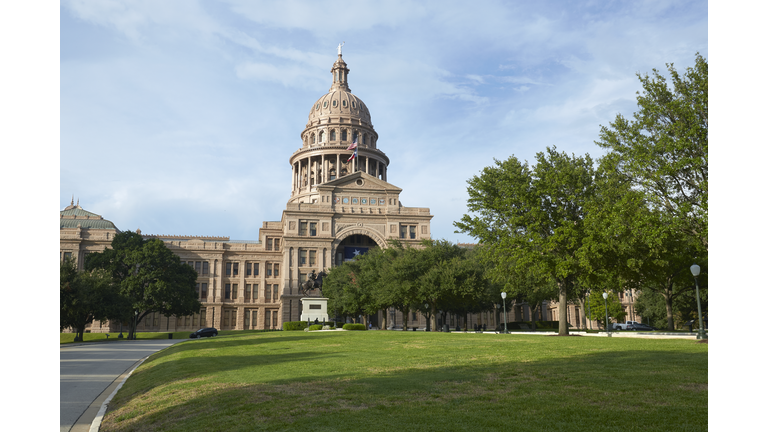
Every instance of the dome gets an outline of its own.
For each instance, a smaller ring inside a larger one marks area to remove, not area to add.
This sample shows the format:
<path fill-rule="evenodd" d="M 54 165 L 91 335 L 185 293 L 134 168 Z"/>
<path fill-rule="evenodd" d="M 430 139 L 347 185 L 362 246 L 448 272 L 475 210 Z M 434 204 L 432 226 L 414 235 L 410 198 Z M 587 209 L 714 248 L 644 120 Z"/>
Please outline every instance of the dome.
<path fill-rule="evenodd" d="M 308 120 L 310 124 L 330 116 L 343 116 L 361 119 L 363 123 L 371 124 L 371 118 L 367 106 L 356 96 L 350 92 L 342 89 L 337 89 L 330 92 L 318 99 L 312 107 L 310 111 Z"/>

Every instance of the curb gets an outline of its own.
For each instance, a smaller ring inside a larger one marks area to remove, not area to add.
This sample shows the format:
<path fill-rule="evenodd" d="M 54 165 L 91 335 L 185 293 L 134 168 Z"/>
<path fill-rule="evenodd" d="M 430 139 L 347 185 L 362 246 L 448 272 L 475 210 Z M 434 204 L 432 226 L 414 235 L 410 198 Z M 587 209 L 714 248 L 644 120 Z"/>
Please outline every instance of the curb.
<path fill-rule="evenodd" d="M 102 404 L 99 410 L 90 427 L 89 432 L 98 432 L 100 428 L 102 421 L 107 409 L 108 405 L 116 394 L 133 372 L 137 368 L 150 356 L 146 356 L 138 361 L 128 373 L 123 373 L 124 377 L 114 390 L 105 400 Z"/>

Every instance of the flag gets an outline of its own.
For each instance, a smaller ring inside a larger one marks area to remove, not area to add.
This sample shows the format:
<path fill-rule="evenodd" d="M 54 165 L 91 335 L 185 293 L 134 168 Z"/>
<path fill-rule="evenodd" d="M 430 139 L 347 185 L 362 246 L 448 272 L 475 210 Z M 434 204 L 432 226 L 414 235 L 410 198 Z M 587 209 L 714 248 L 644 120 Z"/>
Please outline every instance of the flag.
<path fill-rule="evenodd" d="M 357 155 L 357 149 L 355 148 L 354 152 L 347 161 L 348 162 L 352 161 Z"/>
<path fill-rule="evenodd" d="M 349 261 L 360 255 L 365 254 L 370 248 L 364 247 L 358 247 L 346 246 L 344 249 L 344 262 Z"/>
<path fill-rule="evenodd" d="M 357 143 L 357 137 L 355 137 L 354 142 L 345 150 L 351 150 L 357 148 L 358 144 Z"/>

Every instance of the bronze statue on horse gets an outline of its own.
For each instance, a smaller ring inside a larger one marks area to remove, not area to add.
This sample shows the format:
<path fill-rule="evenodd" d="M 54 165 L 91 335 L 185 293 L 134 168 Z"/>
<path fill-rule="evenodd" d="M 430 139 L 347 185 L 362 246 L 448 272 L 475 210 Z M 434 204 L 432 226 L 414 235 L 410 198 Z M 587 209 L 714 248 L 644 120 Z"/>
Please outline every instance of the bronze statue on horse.
<path fill-rule="evenodd" d="M 313 272 L 307 275 L 307 281 L 300 284 L 300 291 L 302 295 L 307 296 L 311 290 L 315 289 L 319 289 L 322 296 L 322 289 L 323 279 L 327 274 L 324 270 L 315 275 L 315 270 L 311 270 Z"/>

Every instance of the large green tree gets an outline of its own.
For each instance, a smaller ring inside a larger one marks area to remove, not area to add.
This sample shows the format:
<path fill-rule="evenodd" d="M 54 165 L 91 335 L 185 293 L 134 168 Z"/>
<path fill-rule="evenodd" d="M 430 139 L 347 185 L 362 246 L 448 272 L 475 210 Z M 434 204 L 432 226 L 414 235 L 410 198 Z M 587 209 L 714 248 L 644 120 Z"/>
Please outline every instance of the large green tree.
<path fill-rule="evenodd" d="M 630 181 L 635 188 L 644 192 L 650 205 L 665 216 L 665 224 L 690 236 L 708 251 L 708 62 L 697 53 L 694 67 L 687 68 L 682 76 L 672 64 L 666 65 L 673 85 L 669 88 L 666 77 L 654 69 L 652 75 L 638 75 L 644 90 L 637 93 L 638 110 L 630 120 L 619 114 L 608 127 L 601 127 L 600 139 L 595 143 L 609 151 L 609 156 L 617 158 L 616 171 Z"/>
<path fill-rule="evenodd" d="M 66 259 L 60 263 L 60 328 L 72 328 L 76 334 L 75 341 L 82 341 L 85 327 L 94 321 L 103 321 L 109 319 L 119 319 L 124 316 L 125 301 L 108 273 L 103 270 L 98 270 L 78 272 L 74 260 Z"/>
<path fill-rule="evenodd" d="M 617 323 L 627 316 L 617 295 L 613 292 L 607 292 L 608 296 L 606 300 L 603 297 L 603 292 L 593 290 L 588 295 L 587 300 L 589 303 L 589 319 L 596 321 L 604 328 L 606 328 L 606 304 L 608 308 L 607 317 L 615 319 Z"/>
<path fill-rule="evenodd" d="M 478 239 L 487 249 L 486 256 L 495 263 L 494 273 L 519 274 L 521 267 L 534 279 L 542 282 L 551 279 L 557 288 L 551 297 L 559 299 L 559 334 L 568 335 L 567 313 L 568 293 L 574 294 L 577 287 L 576 282 L 582 270 L 576 253 L 581 247 L 585 234 L 582 221 L 585 216 L 584 207 L 593 194 L 594 165 L 589 155 L 582 157 L 557 152 L 553 147 L 536 155 L 536 165 L 530 167 L 513 156 L 503 162 L 496 160 L 496 166 L 485 168 L 480 175 L 469 180 L 468 214 L 455 224 L 460 230 Z"/>
<path fill-rule="evenodd" d="M 123 232 L 116 235 L 110 248 L 101 253 L 89 254 L 85 264 L 87 270 L 102 269 L 108 271 L 114 281 L 119 287 L 120 293 L 129 303 L 127 314 L 130 318 L 129 339 L 135 339 L 136 326 L 148 314 L 156 312 L 168 316 L 182 316 L 197 313 L 201 307 L 195 287 L 197 274 L 192 267 L 181 263 L 179 257 L 169 250 L 161 240 L 155 239 L 144 240 L 139 234 L 132 232 Z"/>

